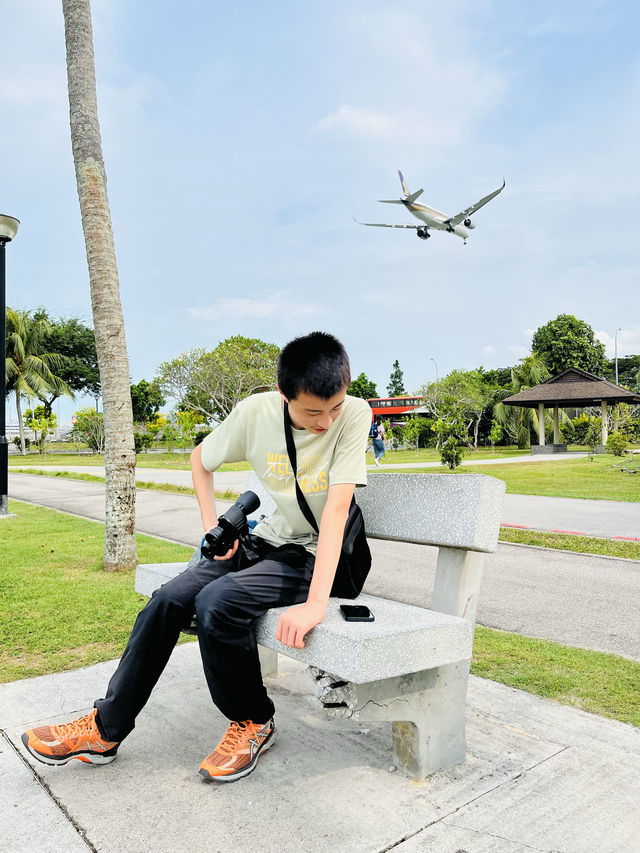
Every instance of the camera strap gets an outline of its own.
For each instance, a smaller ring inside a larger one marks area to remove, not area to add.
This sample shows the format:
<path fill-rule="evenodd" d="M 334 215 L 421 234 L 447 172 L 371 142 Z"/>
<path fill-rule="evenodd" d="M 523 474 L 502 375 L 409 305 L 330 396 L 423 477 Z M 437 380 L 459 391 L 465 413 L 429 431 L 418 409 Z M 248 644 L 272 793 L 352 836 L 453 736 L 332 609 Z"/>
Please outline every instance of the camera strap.
<path fill-rule="evenodd" d="M 319 529 L 315 518 L 304 496 L 297 479 L 297 455 L 292 430 L 291 420 L 288 409 L 288 404 L 285 400 L 284 405 L 284 424 L 286 444 L 290 463 L 294 476 L 296 496 L 300 509 L 305 518 L 312 528 L 318 533 Z"/>

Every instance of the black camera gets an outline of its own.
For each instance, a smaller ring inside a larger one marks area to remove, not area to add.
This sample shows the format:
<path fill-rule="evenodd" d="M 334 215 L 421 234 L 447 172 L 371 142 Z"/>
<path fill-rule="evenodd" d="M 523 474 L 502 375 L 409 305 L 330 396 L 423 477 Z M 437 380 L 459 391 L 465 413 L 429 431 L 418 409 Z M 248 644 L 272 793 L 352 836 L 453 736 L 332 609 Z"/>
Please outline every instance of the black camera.
<path fill-rule="evenodd" d="M 218 520 L 218 525 L 205 534 L 205 541 L 201 547 L 202 557 L 212 560 L 214 556 L 224 556 L 237 539 L 247 534 L 249 529 L 246 517 L 260 506 L 260 501 L 257 495 L 251 491 L 245 491 L 237 500 Z"/>

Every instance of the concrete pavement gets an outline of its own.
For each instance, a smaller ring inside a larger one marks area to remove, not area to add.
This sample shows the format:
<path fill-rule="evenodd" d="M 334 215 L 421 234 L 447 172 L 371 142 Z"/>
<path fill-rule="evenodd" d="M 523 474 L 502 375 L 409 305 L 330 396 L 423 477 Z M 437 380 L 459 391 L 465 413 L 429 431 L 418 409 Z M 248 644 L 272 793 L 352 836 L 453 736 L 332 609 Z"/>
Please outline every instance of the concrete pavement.
<path fill-rule="evenodd" d="M 496 553 L 486 556 L 478 620 L 483 625 L 590 649 L 611 652 L 640 661 L 640 637 L 637 629 L 640 571 L 640 562 L 500 543 Z M 372 540 L 373 567 L 365 589 L 369 593 L 423 606 L 430 602 L 437 555 L 436 549 L 412 544 Z M 139 489 L 136 504 L 136 530 L 194 546 L 199 545 L 202 535 L 201 521 L 195 497 Z M 104 485 L 95 483 L 9 473 L 9 496 L 98 520 L 104 520 Z"/>
<path fill-rule="evenodd" d="M 348 720 L 327 721 L 311 693 L 311 682 L 301 665 L 281 656 L 281 672 L 266 682 L 276 704 L 279 739 L 250 776 L 231 785 L 207 784 L 197 773 L 199 763 L 217 741 L 227 724 L 209 700 L 196 642 L 178 647 L 130 737 L 122 744 L 116 762 L 100 768 L 74 762 L 54 769 L 34 761 L 23 750 L 20 733 L 43 722 L 64 722 L 89 710 L 115 669 L 114 661 L 75 671 L 0 685 L 0 807 L 3 815 L 0 848 L 5 853 L 184 853 L 316 853 L 389 853 L 634 853 L 640 837 L 640 812 L 637 808 L 637 770 L 640 763 L 640 732 L 636 728 L 550 702 L 493 682 L 471 677 L 467 707 L 467 762 L 417 783 L 393 771 L 390 731 L 386 724 L 362 724 Z"/>

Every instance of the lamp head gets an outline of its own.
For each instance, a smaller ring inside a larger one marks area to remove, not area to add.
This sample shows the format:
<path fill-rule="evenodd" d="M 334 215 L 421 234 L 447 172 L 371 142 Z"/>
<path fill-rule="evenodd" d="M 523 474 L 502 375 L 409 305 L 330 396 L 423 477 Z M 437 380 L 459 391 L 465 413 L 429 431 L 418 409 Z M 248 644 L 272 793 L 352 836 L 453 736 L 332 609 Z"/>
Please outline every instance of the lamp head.
<path fill-rule="evenodd" d="M 0 214 L 0 243 L 4 244 L 11 241 L 16 236 L 20 222 L 19 220 L 11 216 Z"/>

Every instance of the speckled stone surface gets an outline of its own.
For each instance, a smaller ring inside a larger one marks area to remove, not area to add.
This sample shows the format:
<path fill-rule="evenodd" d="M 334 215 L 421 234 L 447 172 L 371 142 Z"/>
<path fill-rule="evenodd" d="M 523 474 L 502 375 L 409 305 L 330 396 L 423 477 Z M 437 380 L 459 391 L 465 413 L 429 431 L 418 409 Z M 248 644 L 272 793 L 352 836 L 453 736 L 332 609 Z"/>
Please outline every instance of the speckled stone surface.
<path fill-rule="evenodd" d="M 505 483 L 492 477 L 474 474 L 424 474 L 376 473 L 369 476 L 369 486 L 356 489 L 356 499 L 363 512 L 367 534 L 372 537 L 400 540 L 432 545 L 440 545 L 490 553 L 496 552 Z M 264 490 L 252 471 L 247 478 L 246 487 L 257 493 L 261 501 L 261 506 L 252 517 L 257 518 L 272 513 L 274 506 L 272 499 Z"/>
<path fill-rule="evenodd" d="M 467 620 L 372 596 L 362 595 L 356 601 L 368 606 L 375 616 L 374 623 L 346 623 L 339 611 L 340 599 L 331 599 L 324 621 L 309 633 L 304 650 L 297 650 L 285 647 L 274 638 L 279 615 L 286 607 L 269 610 L 257 623 L 256 636 L 260 644 L 312 666 L 328 671 L 346 680 L 361 683 L 393 677 L 471 658 L 474 625 Z M 136 571 L 135 591 L 148 596 L 159 586 L 186 568 L 184 563 L 140 564 Z"/>

